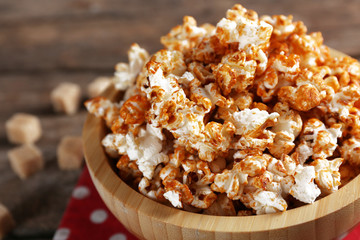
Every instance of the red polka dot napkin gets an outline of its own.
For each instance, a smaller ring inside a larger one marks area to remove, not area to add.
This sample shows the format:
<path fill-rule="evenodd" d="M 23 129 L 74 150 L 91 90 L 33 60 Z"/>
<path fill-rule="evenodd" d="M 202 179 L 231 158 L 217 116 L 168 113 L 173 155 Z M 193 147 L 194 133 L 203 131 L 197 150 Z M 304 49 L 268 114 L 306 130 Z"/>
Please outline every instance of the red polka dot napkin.
<path fill-rule="evenodd" d="M 90 240 L 136 240 L 137 238 L 127 231 L 125 227 L 119 222 L 107 208 L 98 194 L 93 184 L 87 168 L 86 166 L 76 186 L 73 191 L 72 196 L 66 210 L 59 227 L 54 236 L 53 240 L 79 240 L 83 239 Z M 348 233 L 344 234 L 337 239 L 339 240 L 356 240 L 360 239 L 360 224 Z"/>
<path fill-rule="evenodd" d="M 125 227 L 116 219 L 103 202 L 93 184 L 87 168 L 85 167 L 76 186 L 73 191 L 72 196 L 62 219 L 58 229 L 55 233 L 53 240 L 80 240 L 84 239 L 89 240 L 136 240 L 137 238 L 127 231 Z"/>

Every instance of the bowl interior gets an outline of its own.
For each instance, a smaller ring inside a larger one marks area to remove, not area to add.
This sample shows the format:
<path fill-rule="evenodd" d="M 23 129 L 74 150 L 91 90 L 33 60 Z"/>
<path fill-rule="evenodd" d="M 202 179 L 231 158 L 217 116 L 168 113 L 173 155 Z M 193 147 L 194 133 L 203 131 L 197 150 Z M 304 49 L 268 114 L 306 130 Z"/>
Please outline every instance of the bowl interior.
<path fill-rule="evenodd" d="M 84 152 L 87 164 L 94 183 L 101 196 L 108 207 L 119 219 L 126 226 L 131 225 L 130 218 L 124 220 L 118 212 L 127 213 L 135 212 L 153 220 L 160 224 L 164 224 L 189 229 L 196 231 L 208 231 L 220 233 L 258 233 L 284 229 L 290 232 L 292 228 L 295 234 L 299 231 L 298 229 L 306 230 L 306 224 L 310 224 L 307 230 L 314 231 L 324 225 L 328 231 L 334 231 L 335 236 L 347 230 L 360 220 L 360 175 L 339 190 L 323 198 L 316 201 L 312 204 L 306 205 L 280 213 L 262 215 L 234 217 L 216 216 L 212 216 L 188 212 L 163 205 L 144 196 L 131 188 L 118 177 L 109 161 L 101 144 L 102 139 L 108 131 L 104 125 L 103 121 L 89 114 L 86 120 L 83 131 Z M 117 99 L 122 96 L 111 86 L 106 92 L 105 96 L 111 99 Z M 344 55 L 343 54 L 331 49 L 331 55 L 338 56 Z M 305 228 L 293 228 L 300 225 L 305 226 Z M 130 229 L 134 234 L 137 229 Z M 330 227 L 334 225 L 333 229 Z"/>

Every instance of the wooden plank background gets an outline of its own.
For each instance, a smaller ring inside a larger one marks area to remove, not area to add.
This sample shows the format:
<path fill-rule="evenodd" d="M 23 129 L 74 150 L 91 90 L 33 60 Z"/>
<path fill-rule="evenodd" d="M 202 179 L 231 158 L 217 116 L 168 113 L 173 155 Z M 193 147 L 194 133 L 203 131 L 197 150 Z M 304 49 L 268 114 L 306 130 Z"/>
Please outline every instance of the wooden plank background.
<path fill-rule="evenodd" d="M 181 23 L 184 15 L 194 16 L 200 24 L 207 22 L 214 24 L 224 16 L 226 10 L 236 3 L 242 3 L 245 7 L 256 10 L 260 14 L 292 14 L 296 20 L 303 20 L 310 31 L 322 31 L 326 44 L 359 59 L 360 55 L 360 0 L 299 0 L 295 1 L 281 0 L 254 0 L 238 1 L 226 0 L 222 1 L 212 0 L 156 0 L 148 1 L 132 0 L 0 0 L 0 157 L 0 201 L 10 209 L 18 225 L 8 239 L 51 239 L 64 211 L 72 190 L 81 171 L 59 171 L 56 161 L 56 147 L 63 135 L 80 135 L 82 126 L 86 113 L 84 109 L 74 116 L 70 117 L 53 113 L 48 93 L 58 84 L 63 81 L 76 82 L 83 88 L 83 98 L 86 98 L 86 85 L 97 76 L 110 76 L 113 72 L 113 66 L 120 61 L 127 61 L 126 53 L 131 43 L 136 42 L 152 52 L 162 48 L 158 38 L 166 33 L 174 26 Z M 45 170 L 25 181 L 20 181 L 10 168 L 6 154 L 14 145 L 8 143 L 4 128 L 5 121 L 17 112 L 27 112 L 40 117 L 44 132 L 43 137 L 37 144 L 43 152 L 46 161 Z"/>

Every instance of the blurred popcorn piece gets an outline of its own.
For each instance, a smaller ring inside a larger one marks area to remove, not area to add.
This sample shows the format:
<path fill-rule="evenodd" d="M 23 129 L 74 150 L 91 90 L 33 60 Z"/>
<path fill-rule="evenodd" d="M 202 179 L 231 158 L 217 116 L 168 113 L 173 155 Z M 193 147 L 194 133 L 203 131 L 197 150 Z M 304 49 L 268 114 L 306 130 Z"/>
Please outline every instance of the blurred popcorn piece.
<path fill-rule="evenodd" d="M 98 77 L 89 84 L 87 88 L 88 94 L 89 97 L 92 98 L 99 96 L 112 84 L 113 80 L 113 78 L 111 77 Z"/>
<path fill-rule="evenodd" d="M 33 143 L 39 139 L 42 135 L 42 131 L 40 122 L 39 118 L 33 115 L 22 113 L 15 113 L 10 119 L 6 121 L 5 125 L 7 136 L 10 142 L 18 144 Z"/>
<path fill-rule="evenodd" d="M 124 90 L 133 85 L 135 81 L 136 77 L 140 72 L 144 64 L 148 59 L 149 55 L 145 49 L 141 48 L 138 44 L 134 43 L 135 44 L 132 44 L 130 49 L 128 52 L 128 57 L 129 63 L 118 63 L 115 68 L 115 77 L 113 78 L 113 82 L 115 86 L 116 89 L 120 90 Z"/>
<path fill-rule="evenodd" d="M 28 178 L 37 172 L 43 169 L 44 165 L 44 160 L 41 151 L 35 146 L 31 144 L 25 144 L 21 146 L 13 149 L 8 152 L 8 157 L 10 161 L 10 164 L 14 172 L 22 179 L 26 179 Z"/>
<path fill-rule="evenodd" d="M 81 89 L 79 85 L 74 83 L 64 82 L 60 84 L 59 84 L 56 88 L 52 90 L 51 95 L 50 95 L 54 110 L 57 112 L 64 113 L 68 115 L 72 115 L 76 113 L 78 110 L 81 98 Z"/>
<path fill-rule="evenodd" d="M 61 140 L 57 148 L 57 158 L 58 164 L 60 169 L 65 170 L 69 170 L 78 169 L 82 166 L 83 158 L 83 150 L 82 141 L 81 137 L 75 136 L 64 136 Z"/>

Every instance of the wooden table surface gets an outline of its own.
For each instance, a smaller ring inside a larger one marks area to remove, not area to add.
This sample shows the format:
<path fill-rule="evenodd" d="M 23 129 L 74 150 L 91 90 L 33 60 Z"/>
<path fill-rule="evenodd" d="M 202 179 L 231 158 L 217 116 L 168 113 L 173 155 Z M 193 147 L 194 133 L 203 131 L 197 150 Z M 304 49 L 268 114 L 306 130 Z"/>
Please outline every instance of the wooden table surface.
<path fill-rule="evenodd" d="M 53 113 L 48 93 L 59 83 L 65 81 L 79 83 L 83 90 L 83 99 L 86 99 L 86 85 L 97 76 L 109 76 L 113 74 L 113 66 L 120 61 L 127 61 L 127 50 L 132 42 L 136 42 L 152 52 L 162 48 L 158 39 L 169 31 L 171 27 L 181 23 L 184 15 L 194 16 L 200 24 L 207 22 L 215 24 L 236 1 L 202 0 L 198 1 L 184 0 L 154 0 L 150 1 L 102 0 L 0 0 L 0 186 L 0 201 L 10 209 L 17 223 L 16 228 L 6 239 L 51 239 L 62 217 L 73 188 L 82 170 L 68 171 L 59 171 L 56 160 L 56 147 L 63 135 L 80 135 L 86 114 L 84 108 L 74 116 L 67 116 Z M 286 0 L 247 0 L 238 2 L 248 8 L 256 10 L 259 14 L 292 14 L 296 20 L 303 20 L 310 31 L 321 31 L 325 39 L 325 44 L 360 59 L 360 0 L 329 0 L 325 1 L 315 0 L 290 1 Z M 7 156 L 7 151 L 15 146 L 7 141 L 4 126 L 5 121 L 17 112 L 26 112 L 40 117 L 44 133 L 42 139 L 36 143 L 41 149 L 46 162 L 45 170 L 22 182 L 11 170 Z"/>

